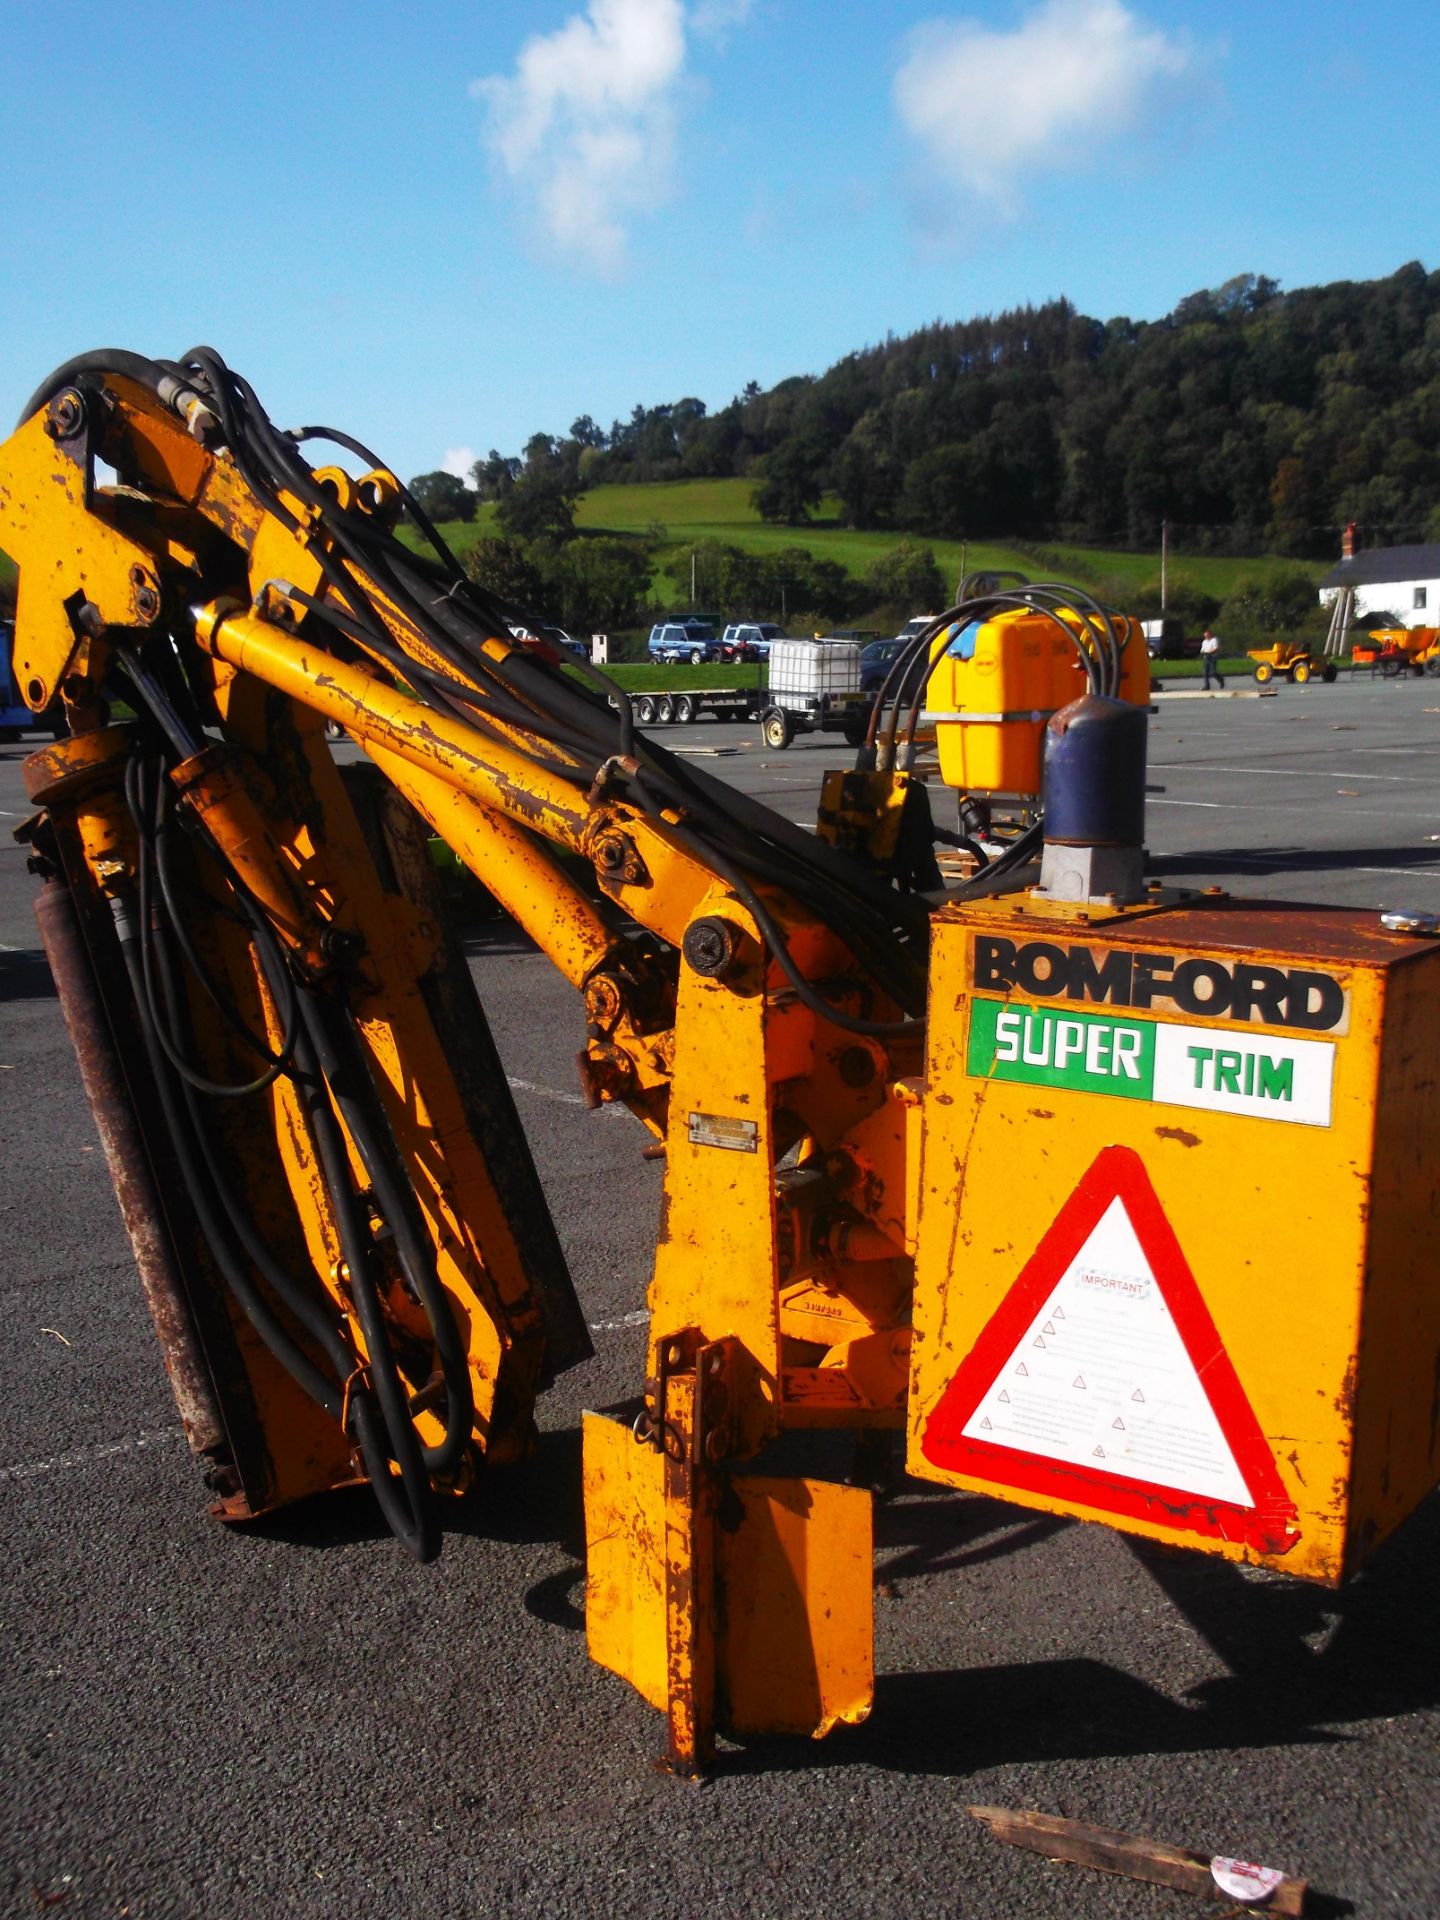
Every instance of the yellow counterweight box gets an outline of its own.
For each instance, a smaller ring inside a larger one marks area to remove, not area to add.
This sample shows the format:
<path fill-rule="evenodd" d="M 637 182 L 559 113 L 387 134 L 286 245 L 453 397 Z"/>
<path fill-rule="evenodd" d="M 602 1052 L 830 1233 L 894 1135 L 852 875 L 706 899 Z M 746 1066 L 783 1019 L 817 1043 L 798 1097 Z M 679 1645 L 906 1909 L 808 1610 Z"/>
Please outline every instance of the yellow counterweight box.
<path fill-rule="evenodd" d="M 911 1473 L 1337 1584 L 1440 1480 L 1440 1212 L 1435 1175 L 1440 1096 L 1440 942 L 1384 930 L 1377 914 L 1189 896 L 1124 909 L 1055 907 L 1029 897 L 951 906 L 938 917 L 933 946 L 908 1451 Z"/>

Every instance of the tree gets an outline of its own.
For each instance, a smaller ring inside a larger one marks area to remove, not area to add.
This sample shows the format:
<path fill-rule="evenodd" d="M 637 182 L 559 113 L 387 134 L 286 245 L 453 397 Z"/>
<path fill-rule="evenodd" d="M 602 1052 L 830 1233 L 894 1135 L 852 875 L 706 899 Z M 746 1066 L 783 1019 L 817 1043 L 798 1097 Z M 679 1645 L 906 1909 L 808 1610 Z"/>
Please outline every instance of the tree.
<path fill-rule="evenodd" d="M 809 509 L 819 504 L 823 492 L 815 449 L 799 436 L 785 439 L 773 452 L 765 456 L 760 469 L 760 484 L 752 491 L 752 502 L 763 520 L 801 525 L 809 519 Z"/>
<path fill-rule="evenodd" d="M 893 526 L 896 506 L 904 478 L 904 469 L 889 445 L 885 419 L 880 409 L 873 409 L 862 417 L 841 445 L 835 457 L 833 473 L 835 487 L 840 496 L 846 525 L 858 528 Z"/>
<path fill-rule="evenodd" d="M 547 538 L 567 541 L 574 533 L 575 491 L 562 472 L 543 467 L 527 468 L 500 501 L 496 511 L 497 522 L 505 534 L 526 541 Z"/>
<path fill-rule="evenodd" d="M 476 461 L 470 470 L 477 492 L 481 500 L 498 500 L 513 487 L 520 469 L 520 462 L 513 457 L 504 456 L 492 448 L 484 460 Z"/>
<path fill-rule="evenodd" d="M 476 492 L 466 486 L 462 480 L 447 472 L 437 470 L 411 478 L 409 488 L 421 510 L 434 522 L 454 521 L 473 522 L 479 500 Z"/>
<path fill-rule="evenodd" d="M 948 592 L 931 547 L 912 540 L 902 540 L 871 564 L 865 575 L 865 583 L 877 605 L 898 610 L 903 606 L 910 610 L 937 609 L 948 602 Z"/>
<path fill-rule="evenodd" d="M 545 596 L 541 570 L 535 565 L 524 543 L 513 538 L 497 537 L 481 537 L 475 544 L 465 559 L 465 569 L 469 577 L 492 594 L 514 606 L 528 608 L 543 604 Z"/>
<path fill-rule="evenodd" d="M 545 576 L 545 604 L 557 610 L 561 625 L 578 634 L 631 626 L 645 619 L 652 557 L 646 543 L 618 538 L 597 537 L 576 539 L 561 547 L 542 550 L 541 569 Z"/>
<path fill-rule="evenodd" d="M 1266 578 L 1249 578 L 1241 581 L 1223 602 L 1216 622 L 1224 638 L 1245 641 L 1267 640 L 1277 633 L 1298 633 L 1308 628 L 1317 635 L 1324 631 L 1329 612 L 1321 608 L 1313 579 L 1298 568 L 1274 574 Z"/>

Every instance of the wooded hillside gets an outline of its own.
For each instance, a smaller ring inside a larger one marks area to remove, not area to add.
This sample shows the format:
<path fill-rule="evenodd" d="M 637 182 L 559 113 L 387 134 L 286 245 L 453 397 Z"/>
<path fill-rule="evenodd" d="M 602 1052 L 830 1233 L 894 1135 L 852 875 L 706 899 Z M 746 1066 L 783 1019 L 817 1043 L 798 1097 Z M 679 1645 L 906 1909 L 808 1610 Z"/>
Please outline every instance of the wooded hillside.
<path fill-rule="evenodd" d="M 764 517 L 797 524 L 833 489 L 847 525 L 965 538 L 995 535 L 1154 547 L 1165 519 L 1177 545 L 1196 551 L 1331 555 L 1344 522 L 1359 521 L 1364 545 L 1440 537 L 1440 276 L 1413 262 L 1386 279 L 1282 292 L 1274 281 L 1250 274 L 1188 297 L 1161 321 L 1096 320 L 1063 299 L 961 322 L 943 322 L 853 353 L 819 376 L 795 376 L 764 392 L 754 383 L 714 414 L 693 397 L 636 409 L 606 431 L 584 415 L 563 439 L 536 434 L 519 460 L 493 453 L 473 469 L 480 497 L 497 498 L 542 473 L 576 491 L 604 483 L 746 475 Z"/>

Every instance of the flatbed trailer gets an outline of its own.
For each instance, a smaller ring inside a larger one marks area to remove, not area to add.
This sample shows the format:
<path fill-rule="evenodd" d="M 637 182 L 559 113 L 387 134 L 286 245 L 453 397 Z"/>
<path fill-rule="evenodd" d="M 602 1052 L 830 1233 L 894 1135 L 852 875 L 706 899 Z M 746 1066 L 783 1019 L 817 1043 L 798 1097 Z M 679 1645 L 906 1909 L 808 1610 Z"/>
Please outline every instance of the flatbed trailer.
<path fill-rule="evenodd" d="M 693 688 L 685 687 L 636 693 L 632 696 L 635 718 L 640 725 L 688 724 L 707 715 L 721 721 L 742 721 L 756 718 L 767 701 L 765 690 L 760 688 Z"/>

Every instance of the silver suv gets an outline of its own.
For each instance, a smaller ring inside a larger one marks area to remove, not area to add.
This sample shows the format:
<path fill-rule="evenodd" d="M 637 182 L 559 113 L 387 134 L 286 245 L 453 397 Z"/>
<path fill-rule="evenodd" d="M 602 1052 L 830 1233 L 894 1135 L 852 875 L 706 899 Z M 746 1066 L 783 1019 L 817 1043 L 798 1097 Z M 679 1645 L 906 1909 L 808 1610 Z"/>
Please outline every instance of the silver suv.
<path fill-rule="evenodd" d="M 698 619 L 658 623 L 651 628 L 647 650 L 651 659 L 670 663 L 687 661 L 693 665 L 701 665 L 716 658 L 720 650 L 713 628 Z"/>

